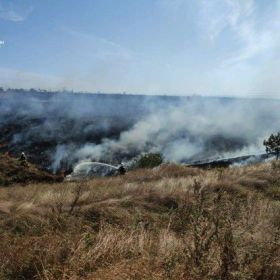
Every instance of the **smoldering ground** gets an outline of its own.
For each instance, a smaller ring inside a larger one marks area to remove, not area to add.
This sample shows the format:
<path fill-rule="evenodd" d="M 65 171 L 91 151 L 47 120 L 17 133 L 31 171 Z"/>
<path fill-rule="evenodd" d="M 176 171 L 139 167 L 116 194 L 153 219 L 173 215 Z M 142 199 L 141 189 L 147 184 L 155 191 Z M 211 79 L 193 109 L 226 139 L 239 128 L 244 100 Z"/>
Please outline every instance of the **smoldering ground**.
<path fill-rule="evenodd" d="M 57 94 L 43 93 L 14 93 L 10 92 L 1 95 L 0 114 L 0 123 L 2 148 L 16 154 L 23 150 L 27 152 L 31 160 L 54 171 L 71 167 L 75 163 L 86 160 L 103 161 L 109 163 L 116 163 L 129 160 L 144 152 L 160 152 L 166 161 L 189 162 L 206 159 L 213 159 L 230 156 L 259 153 L 264 151 L 262 144 L 263 139 L 280 128 L 280 102 L 276 100 L 191 97 L 181 97 L 114 95 L 97 95 L 61 93 Z"/>

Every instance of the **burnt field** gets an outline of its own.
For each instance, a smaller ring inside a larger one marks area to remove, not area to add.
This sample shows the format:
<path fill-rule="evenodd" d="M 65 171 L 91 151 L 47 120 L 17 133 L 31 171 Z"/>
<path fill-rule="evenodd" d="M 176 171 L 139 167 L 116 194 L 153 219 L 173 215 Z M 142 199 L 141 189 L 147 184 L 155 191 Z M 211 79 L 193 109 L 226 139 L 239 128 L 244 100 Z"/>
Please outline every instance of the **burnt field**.
<path fill-rule="evenodd" d="M 259 153 L 263 152 L 262 141 L 269 134 L 279 130 L 280 124 L 280 101 L 260 99 L 253 100 L 224 98 L 186 97 L 149 96 L 118 94 L 85 94 L 42 92 L 34 91 L 9 90 L 0 92 L 0 152 L 10 154 L 16 157 L 23 151 L 27 154 L 29 161 L 53 172 L 71 169 L 75 163 L 85 160 L 93 160 L 116 164 L 125 161 L 129 160 L 143 152 L 160 152 L 166 161 L 179 162 L 192 162 Z"/>
<path fill-rule="evenodd" d="M 20 93 L 9 92 L 1 94 L 1 119 L 0 152 L 7 153 L 17 157 L 23 150 L 28 156 L 29 160 L 47 169 L 51 167 L 54 154 L 58 145 L 68 145 L 72 147 L 80 147 L 87 143 L 93 143 L 100 144 L 103 138 L 117 139 L 122 131 L 127 130 L 133 125 L 142 114 L 146 113 L 144 106 L 136 106 L 138 100 L 133 100 L 134 109 L 130 112 L 131 107 L 126 106 L 125 98 L 119 95 L 115 96 L 87 95 L 79 96 L 75 94 L 36 93 L 35 95 L 28 92 Z M 69 167 L 66 162 L 61 162 L 62 168 Z M 116 104 L 120 108 L 116 111 Z"/>

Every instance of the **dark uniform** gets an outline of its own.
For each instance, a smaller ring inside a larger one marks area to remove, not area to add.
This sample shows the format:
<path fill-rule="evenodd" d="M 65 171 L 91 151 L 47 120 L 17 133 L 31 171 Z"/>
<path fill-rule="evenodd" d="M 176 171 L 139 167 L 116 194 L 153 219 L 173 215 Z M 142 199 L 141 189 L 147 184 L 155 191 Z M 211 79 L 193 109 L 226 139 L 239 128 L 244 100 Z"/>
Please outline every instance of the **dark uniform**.
<path fill-rule="evenodd" d="M 126 172 L 126 170 L 124 166 L 123 165 L 122 163 L 118 169 L 120 175 L 124 175 Z"/>
<path fill-rule="evenodd" d="M 22 165 L 26 167 L 28 167 L 28 165 L 27 158 L 24 152 L 22 152 L 20 157 L 19 160 L 21 162 L 21 166 Z"/>

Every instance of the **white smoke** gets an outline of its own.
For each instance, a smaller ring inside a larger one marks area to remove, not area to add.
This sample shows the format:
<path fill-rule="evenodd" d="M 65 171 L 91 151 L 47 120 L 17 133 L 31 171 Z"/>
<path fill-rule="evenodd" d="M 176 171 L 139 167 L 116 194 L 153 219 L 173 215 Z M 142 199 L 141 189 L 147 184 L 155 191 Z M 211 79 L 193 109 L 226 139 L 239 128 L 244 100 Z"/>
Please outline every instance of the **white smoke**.
<path fill-rule="evenodd" d="M 116 164 L 122 161 L 127 161 L 144 152 L 160 152 L 166 161 L 189 162 L 207 159 L 213 159 L 251 154 L 256 154 L 264 152 L 262 141 L 269 135 L 280 130 L 280 102 L 275 100 L 250 99 L 210 98 L 198 97 L 184 98 L 99 95 L 100 96 L 78 95 L 70 95 L 64 94 L 51 97 L 17 98 L 6 98 L 0 105 L 0 129 L 9 123 L 22 124 L 22 128 L 13 135 L 11 143 L 13 147 L 20 146 L 26 147 L 33 151 L 35 143 L 39 144 L 43 142 L 52 145 L 48 148 L 51 155 L 51 168 L 55 171 L 61 168 L 66 162 L 68 166 L 84 161 L 101 161 Z"/>
<path fill-rule="evenodd" d="M 121 155 L 124 157 L 134 154 L 139 154 L 143 152 L 161 152 L 165 160 L 178 162 L 211 158 L 219 158 L 261 153 L 264 151 L 262 143 L 263 139 L 272 132 L 280 130 L 280 116 L 279 112 L 271 101 L 227 100 L 226 102 L 222 100 L 206 100 L 199 98 L 179 105 L 162 108 L 138 121 L 130 130 L 122 132 L 117 140 L 107 139 L 103 139 L 102 143 L 97 145 L 89 143 L 73 152 L 73 158 L 80 160 L 88 160 L 88 159 L 112 161 L 116 155 Z"/>

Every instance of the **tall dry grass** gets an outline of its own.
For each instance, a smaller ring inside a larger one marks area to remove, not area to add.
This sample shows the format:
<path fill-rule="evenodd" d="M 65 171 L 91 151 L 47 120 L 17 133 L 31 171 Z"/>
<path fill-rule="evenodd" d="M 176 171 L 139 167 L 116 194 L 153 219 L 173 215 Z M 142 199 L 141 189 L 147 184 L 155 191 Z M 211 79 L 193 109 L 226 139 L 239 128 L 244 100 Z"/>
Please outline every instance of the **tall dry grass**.
<path fill-rule="evenodd" d="M 0 189 L 0 279 L 260 279 L 280 279 L 280 168 L 274 163 L 245 167 L 204 171 L 177 165 L 164 165 L 157 169 L 133 171 L 124 176 L 72 183 L 29 185 L 25 187 L 15 186 Z"/>

